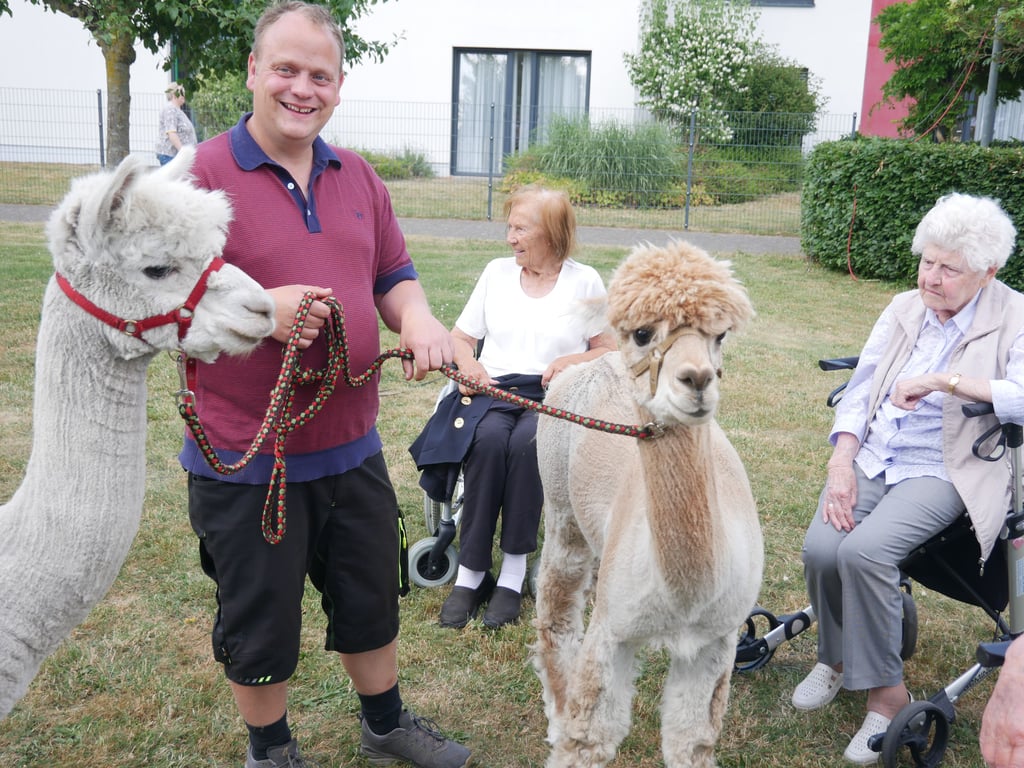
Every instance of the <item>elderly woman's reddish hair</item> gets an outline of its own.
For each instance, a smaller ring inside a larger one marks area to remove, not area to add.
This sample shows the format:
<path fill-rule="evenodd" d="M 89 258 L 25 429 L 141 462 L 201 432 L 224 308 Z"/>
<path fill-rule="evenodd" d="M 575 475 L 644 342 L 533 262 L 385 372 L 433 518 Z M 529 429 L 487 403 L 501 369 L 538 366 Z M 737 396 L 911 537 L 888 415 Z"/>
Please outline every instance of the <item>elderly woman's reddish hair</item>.
<path fill-rule="evenodd" d="M 504 216 L 507 220 L 513 208 L 522 205 L 534 206 L 537 213 L 537 223 L 542 229 L 556 256 L 562 261 L 570 257 L 576 247 L 576 217 L 571 203 L 566 192 L 549 189 L 539 185 L 526 185 L 511 193 L 504 203 Z"/>

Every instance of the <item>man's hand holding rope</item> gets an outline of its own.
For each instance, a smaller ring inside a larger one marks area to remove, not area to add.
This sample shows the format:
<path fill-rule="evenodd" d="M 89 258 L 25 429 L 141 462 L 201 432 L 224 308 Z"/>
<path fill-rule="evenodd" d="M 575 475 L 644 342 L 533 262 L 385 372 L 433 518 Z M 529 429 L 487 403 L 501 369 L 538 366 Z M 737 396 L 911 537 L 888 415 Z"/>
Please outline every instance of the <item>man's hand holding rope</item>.
<path fill-rule="evenodd" d="M 297 312 L 307 293 L 312 293 L 314 298 L 296 344 L 298 349 L 303 350 L 309 347 L 319 335 L 321 330 L 331 316 L 331 308 L 321 300 L 332 295 L 332 289 L 306 285 L 287 285 L 267 290 L 275 302 L 275 327 L 271 337 L 282 344 L 288 343 Z"/>
<path fill-rule="evenodd" d="M 387 293 L 377 296 L 377 306 L 381 317 L 388 328 L 399 334 L 399 347 L 411 353 L 412 359 L 401 358 L 406 380 L 422 380 L 429 371 L 434 371 L 452 363 L 454 352 L 451 334 L 433 315 L 421 285 L 418 281 L 406 280 L 395 284 Z"/>

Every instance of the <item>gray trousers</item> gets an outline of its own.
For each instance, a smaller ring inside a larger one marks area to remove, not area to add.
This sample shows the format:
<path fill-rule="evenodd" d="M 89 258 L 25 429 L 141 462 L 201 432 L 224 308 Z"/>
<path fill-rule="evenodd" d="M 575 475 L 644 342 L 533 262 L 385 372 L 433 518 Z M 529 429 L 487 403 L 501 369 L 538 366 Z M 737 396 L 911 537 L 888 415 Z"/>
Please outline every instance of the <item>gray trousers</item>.
<path fill-rule="evenodd" d="M 899 655 L 902 643 L 902 604 L 899 564 L 912 550 L 956 521 L 966 508 L 951 482 L 929 477 L 910 479 L 887 487 L 882 476 L 869 480 L 855 464 L 858 485 L 852 532 L 841 532 L 821 519 L 825 493 L 821 494 L 816 514 L 806 534 L 802 553 L 808 594 L 818 620 L 818 661 L 831 666 L 843 663 L 844 688 L 855 690 L 897 685 L 903 680 L 903 663 Z"/>

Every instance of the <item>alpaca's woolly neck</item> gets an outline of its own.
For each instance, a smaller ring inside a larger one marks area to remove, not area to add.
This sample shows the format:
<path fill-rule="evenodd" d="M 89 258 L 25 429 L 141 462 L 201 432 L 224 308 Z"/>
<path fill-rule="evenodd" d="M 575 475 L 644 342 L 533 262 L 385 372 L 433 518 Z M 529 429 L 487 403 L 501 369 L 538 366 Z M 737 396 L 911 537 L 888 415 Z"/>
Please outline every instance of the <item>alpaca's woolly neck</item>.
<path fill-rule="evenodd" d="M 43 660 L 109 589 L 137 531 L 144 497 L 146 433 L 146 369 L 152 355 L 127 361 L 117 358 L 99 322 L 84 322 L 79 311 L 50 283 L 37 339 L 32 448 L 24 480 L 9 502 L 0 508 L 0 589 L 0 717 L 4 716 L 23 693 Z"/>
<path fill-rule="evenodd" d="M 639 441 L 641 464 L 646 481 L 648 522 L 652 538 L 653 553 L 669 586 L 675 593 L 687 595 L 699 592 L 713 575 L 714 547 L 714 516 L 710 511 L 709 494 L 714 492 L 710 451 L 710 425 L 676 426 L 668 429 L 662 437 Z"/>

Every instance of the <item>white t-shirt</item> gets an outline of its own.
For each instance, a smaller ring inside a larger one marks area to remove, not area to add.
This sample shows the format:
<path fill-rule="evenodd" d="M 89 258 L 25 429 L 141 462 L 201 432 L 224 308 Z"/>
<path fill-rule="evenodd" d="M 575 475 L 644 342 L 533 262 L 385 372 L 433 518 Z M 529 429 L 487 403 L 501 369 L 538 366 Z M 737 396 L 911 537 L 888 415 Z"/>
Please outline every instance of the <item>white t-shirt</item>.
<path fill-rule="evenodd" d="M 563 262 L 556 284 L 546 296 L 533 299 L 523 291 L 520 281 L 522 268 L 517 265 L 514 256 L 493 260 L 486 266 L 456 324 L 457 328 L 474 338 L 486 340 L 479 361 L 493 378 L 512 373 L 539 375 L 558 357 L 587 351 L 589 340 L 605 329 L 599 322 L 596 327 L 585 327 L 575 305 L 582 300 L 604 296 L 606 291 L 600 276 L 594 268 L 569 259 Z"/>

